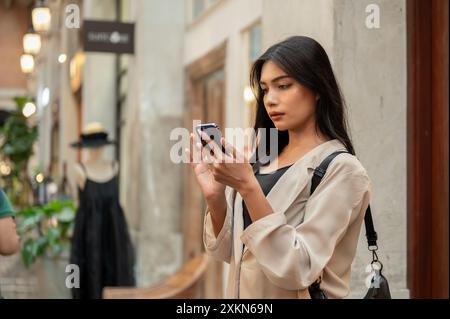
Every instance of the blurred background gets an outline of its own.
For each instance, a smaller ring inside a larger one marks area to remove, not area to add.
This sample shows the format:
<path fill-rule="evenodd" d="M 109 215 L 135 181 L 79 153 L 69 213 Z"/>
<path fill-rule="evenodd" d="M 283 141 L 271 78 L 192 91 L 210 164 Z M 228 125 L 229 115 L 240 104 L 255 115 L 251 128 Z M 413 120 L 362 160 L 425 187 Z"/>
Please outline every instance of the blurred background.
<path fill-rule="evenodd" d="M 327 51 L 347 103 L 351 133 L 358 158 L 367 169 L 373 185 L 372 213 L 379 237 L 380 257 L 394 298 L 448 298 L 448 1 L 444 0 L 282 0 L 47 0 L 0 0 L 0 182 L 19 215 L 23 250 L 14 256 L 0 258 L 0 285 L 4 298 L 71 298 L 65 283 L 74 213 L 77 203 L 74 164 L 83 159 L 83 152 L 69 147 L 87 123 L 101 122 L 118 142 L 116 147 L 107 149 L 106 158 L 120 163 L 120 196 L 137 256 L 135 271 L 139 289 L 128 289 L 123 296 L 148 297 L 164 284 L 164 297 L 183 296 L 218 298 L 223 296 L 227 265 L 196 257 L 203 256 L 202 221 L 205 204 L 187 165 L 172 163 L 169 154 L 174 142 L 169 139 L 171 130 L 180 126 L 191 130 L 193 119 L 218 122 L 221 127 L 252 127 L 256 104 L 249 88 L 249 70 L 253 61 L 271 45 L 292 35 L 307 35 L 319 41 Z M 371 262 L 363 227 L 352 273 L 350 298 L 361 298 L 365 292 L 366 265 Z"/>

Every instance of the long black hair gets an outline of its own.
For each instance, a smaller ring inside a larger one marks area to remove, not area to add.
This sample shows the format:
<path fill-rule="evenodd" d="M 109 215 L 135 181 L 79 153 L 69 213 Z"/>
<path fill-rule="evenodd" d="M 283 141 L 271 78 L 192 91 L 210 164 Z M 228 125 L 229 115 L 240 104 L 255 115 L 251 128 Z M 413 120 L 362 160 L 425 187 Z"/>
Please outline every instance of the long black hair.
<path fill-rule="evenodd" d="M 319 95 L 315 111 L 316 121 L 316 129 L 330 138 L 339 140 L 351 154 L 355 155 L 354 147 L 348 134 L 345 103 L 332 69 L 328 56 L 322 46 L 314 39 L 304 36 L 294 36 L 272 46 L 254 62 L 250 75 L 250 82 L 256 98 L 257 108 L 254 129 L 257 135 L 260 128 L 270 129 L 275 127 L 266 110 L 263 101 L 264 93 L 259 85 L 263 64 L 270 60 L 302 85 Z M 278 155 L 289 142 L 288 131 L 278 131 Z M 269 155 L 270 145 L 269 133 L 261 137 L 265 143 L 265 149 L 264 154 Z M 258 152 L 256 152 L 256 161 L 258 162 Z M 256 147 L 260 147 L 262 140 Z"/>

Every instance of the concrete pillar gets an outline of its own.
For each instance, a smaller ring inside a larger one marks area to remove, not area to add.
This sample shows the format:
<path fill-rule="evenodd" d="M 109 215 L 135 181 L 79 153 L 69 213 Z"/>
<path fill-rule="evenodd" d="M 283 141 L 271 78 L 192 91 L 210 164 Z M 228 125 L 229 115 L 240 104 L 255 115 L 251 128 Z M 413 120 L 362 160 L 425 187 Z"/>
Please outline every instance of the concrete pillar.
<path fill-rule="evenodd" d="M 171 163 L 169 155 L 170 148 L 173 143 L 169 139 L 171 129 L 182 126 L 183 100 L 183 67 L 182 63 L 184 24 L 184 1 L 180 0 L 167 1 L 147 0 L 129 1 L 131 18 L 136 24 L 136 38 L 135 55 L 130 58 L 128 72 L 129 86 L 123 118 L 124 122 L 122 141 L 122 161 L 121 181 L 125 208 L 137 254 L 137 282 L 139 286 L 147 286 L 155 283 L 177 270 L 181 263 L 181 233 L 180 228 L 182 172 L 182 165 Z"/>
<path fill-rule="evenodd" d="M 72 195 L 76 198 L 76 186 L 74 172 L 74 164 L 78 161 L 77 156 L 77 150 L 70 147 L 70 143 L 79 139 L 78 124 L 78 107 L 73 94 L 70 81 L 70 61 L 74 56 L 78 47 L 79 29 L 72 29 L 65 27 L 61 27 L 60 53 L 65 53 L 67 56 L 67 61 L 60 65 L 59 82 L 60 80 L 60 109 L 59 114 L 60 136 L 60 171 L 63 172 L 63 167 L 64 161 L 67 165 L 67 177 L 71 187 Z M 74 3 L 72 0 L 64 0 L 62 7 L 61 14 L 65 19 L 66 13 L 64 9 L 66 5 Z"/>
<path fill-rule="evenodd" d="M 115 70 L 116 56 L 114 53 L 108 53 L 86 52 L 83 79 L 83 91 L 82 89 L 83 111 L 82 120 L 83 126 L 91 122 L 101 122 L 109 133 L 109 137 L 115 139 L 116 117 L 116 68 Z M 102 20 L 108 20 L 112 21 L 116 19 L 115 0 L 85 0 L 83 3 L 83 19 Z M 110 160 L 114 158 L 114 148 L 108 147 L 105 153 L 105 158 Z"/>
<path fill-rule="evenodd" d="M 380 249 L 379 256 L 385 267 L 384 273 L 389 280 L 393 298 L 409 298 L 409 292 L 406 287 L 406 265 L 407 259 L 406 232 L 407 228 L 406 209 L 406 118 L 407 114 L 406 95 L 407 90 L 406 37 L 406 5 L 404 0 L 393 1 L 385 0 L 377 1 L 380 11 L 380 28 L 367 28 L 366 23 L 366 7 L 374 2 L 369 0 L 359 1 L 346 0 L 335 2 L 334 13 L 335 42 L 333 55 L 335 59 L 334 68 L 340 84 L 347 100 L 351 130 L 357 155 L 367 170 L 372 182 L 373 190 L 371 205 L 374 222 L 379 238 L 378 242 Z M 367 275 L 363 270 L 370 260 L 365 237 L 365 228 L 360 237 L 357 257 L 353 265 L 352 284 L 354 289 L 352 296 L 360 296 L 364 290 L 363 281 Z"/>
<path fill-rule="evenodd" d="M 318 0 L 314 1 L 306 0 L 287 0 L 282 2 L 271 0 L 263 0 L 262 27 L 262 32 L 263 52 L 272 45 L 285 39 L 290 36 L 301 35 L 312 37 L 320 43 L 329 54 L 331 60 L 333 60 L 332 51 L 334 43 L 334 34 L 335 30 L 334 26 L 333 11 L 335 1 L 331 0 Z"/>
<path fill-rule="evenodd" d="M 29 81 L 29 91 L 36 95 L 37 116 L 39 120 L 39 130 L 38 128 L 39 138 L 37 144 L 37 156 L 32 161 L 32 165 L 39 165 L 41 170 L 46 174 L 50 173 L 51 159 L 51 140 L 52 127 L 54 123 L 52 113 L 56 111 L 58 107 L 59 90 L 60 88 L 58 74 L 58 67 L 57 59 L 59 52 L 59 45 L 60 37 L 59 28 L 60 18 L 57 13 L 60 9 L 60 3 L 53 3 L 49 6 L 52 13 L 52 19 L 49 32 L 41 37 L 42 45 L 40 52 L 35 58 L 35 70 Z M 35 167 L 30 167 L 31 171 Z"/>

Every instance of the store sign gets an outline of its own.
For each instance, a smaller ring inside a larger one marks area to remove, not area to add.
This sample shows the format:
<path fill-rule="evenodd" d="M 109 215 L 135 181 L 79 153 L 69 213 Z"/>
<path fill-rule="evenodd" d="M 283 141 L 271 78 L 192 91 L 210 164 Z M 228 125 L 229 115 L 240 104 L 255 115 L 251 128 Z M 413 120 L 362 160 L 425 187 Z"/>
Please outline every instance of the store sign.
<path fill-rule="evenodd" d="M 104 21 L 84 20 L 83 25 L 83 29 L 84 51 L 89 52 L 99 52 L 122 53 L 127 53 L 134 54 L 134 24 L 130 23 L 123 23 L 108 21 Z"/>

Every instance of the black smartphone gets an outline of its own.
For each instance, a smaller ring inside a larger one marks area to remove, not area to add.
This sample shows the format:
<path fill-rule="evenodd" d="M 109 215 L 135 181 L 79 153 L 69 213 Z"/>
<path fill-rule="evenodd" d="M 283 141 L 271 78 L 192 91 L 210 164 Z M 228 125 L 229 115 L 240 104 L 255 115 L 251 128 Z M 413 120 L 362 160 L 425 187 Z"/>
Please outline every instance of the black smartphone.
<path fill-rule="evenodd" d="M 200 124 L 196 126 L 196 131 L 198 135 L 200 138 L 202 145 L 209 148 L 209 146 L 207 146 L 207 142 L 202 138 L 201 133 L 201 132 L 205 132 L 210 138 L 212 140 L 221 148 L 224 154 L 228 154 L 226 151 L 224 146 L 222 145 L 221 140 L 222 135 L 218 124 L 214 123 L 206 123 L 204 124 Z M 209 150 L 213 151 L 211 148 Z"/>

